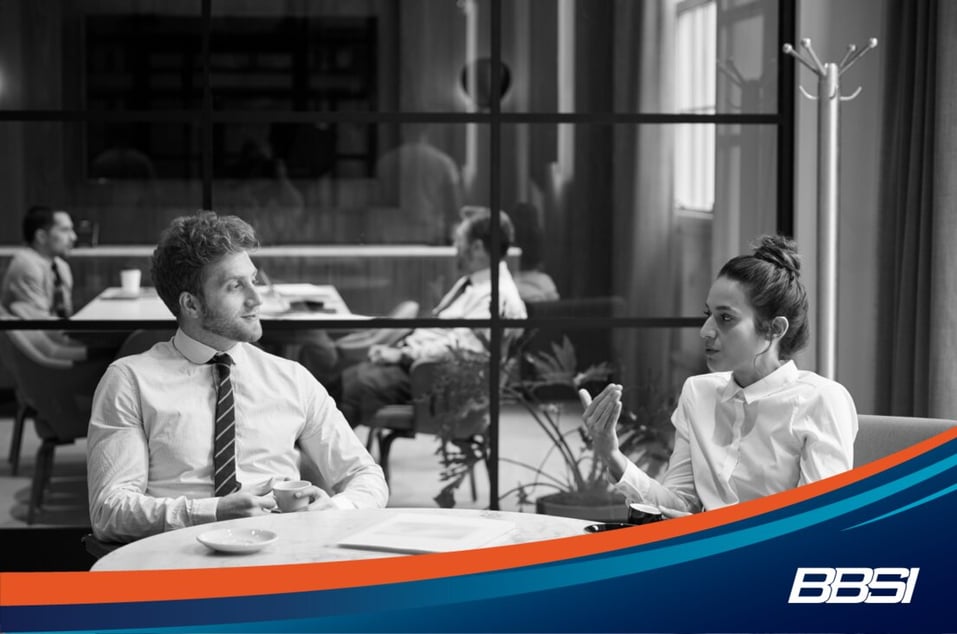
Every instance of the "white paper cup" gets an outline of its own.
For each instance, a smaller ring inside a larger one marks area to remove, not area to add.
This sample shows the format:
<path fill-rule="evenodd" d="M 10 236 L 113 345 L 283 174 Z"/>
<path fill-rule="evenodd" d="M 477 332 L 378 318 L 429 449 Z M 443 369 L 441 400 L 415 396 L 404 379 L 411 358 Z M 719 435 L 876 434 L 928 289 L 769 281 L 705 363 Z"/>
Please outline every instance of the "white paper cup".
<path fill-rule="evenodd" d="M 131 295 L 135 295 L 140 292 L 141 276 L 141 271 L 138 269 L 127 269 L 121 271 L 120 275 L 122 291 L 126 294 Z"/>
<path fill-rule="evenodd" d="M 308 506 L 310 499 L 308 495 L 298 498 L 294 497 L 296 493 L 302 491 L 311 486 L 310 481 L 300 480 L 277 482 L 273 487 L 273 493 L 280 511 L 285 512 L 293 512 Z"/>

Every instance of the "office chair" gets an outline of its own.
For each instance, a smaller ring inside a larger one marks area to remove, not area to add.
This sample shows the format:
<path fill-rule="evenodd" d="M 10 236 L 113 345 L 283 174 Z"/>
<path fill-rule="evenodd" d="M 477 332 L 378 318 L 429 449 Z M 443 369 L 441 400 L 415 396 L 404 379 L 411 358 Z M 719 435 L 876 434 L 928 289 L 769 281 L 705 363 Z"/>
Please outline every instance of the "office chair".
<path fill-rule="evenodd" d="M 15 414 L 13 423 L 14 425 L 11 438 L 8 457 L 8 461 L 11 467 L 11 474 L 16 477 L 19 471 L 20 457 L 22 445 L 23 432 L 27 419 L 34 419 L 36 415 L 36 411 L 27 401 L 21 390 L 17 387 L 15 390 Z"/>
<path fill-rule="evenodd" d="M 13 359 L 9 358 L 4 354 L 0 354 L 0 385 L 12 392 L 14 396 L 14 411 L 13 426 L 8 454 L 8 461 L 11 466 L 11 474 L 15 477 L 18 473 L 22 444 L 23 430 L 27 419 L 35 415 L 33 408 L 27 403 L 24 395 L 16 384 L 12 369 Z"/>

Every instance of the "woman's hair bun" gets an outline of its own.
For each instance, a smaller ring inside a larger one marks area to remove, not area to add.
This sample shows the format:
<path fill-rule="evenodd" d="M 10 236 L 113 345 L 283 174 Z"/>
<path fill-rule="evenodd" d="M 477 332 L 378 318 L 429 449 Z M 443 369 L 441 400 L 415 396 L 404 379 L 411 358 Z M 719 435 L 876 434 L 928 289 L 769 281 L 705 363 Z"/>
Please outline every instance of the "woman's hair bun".
<path fill-rule="evenodd" d="M 766 235 L 761 237 L 754 246 L 754 257 L 786 270 L 796 276 L 800 276 L 800 257 L 797 252 L 797 244 L 792 240 L 784 236 L 776 235 Z"/>

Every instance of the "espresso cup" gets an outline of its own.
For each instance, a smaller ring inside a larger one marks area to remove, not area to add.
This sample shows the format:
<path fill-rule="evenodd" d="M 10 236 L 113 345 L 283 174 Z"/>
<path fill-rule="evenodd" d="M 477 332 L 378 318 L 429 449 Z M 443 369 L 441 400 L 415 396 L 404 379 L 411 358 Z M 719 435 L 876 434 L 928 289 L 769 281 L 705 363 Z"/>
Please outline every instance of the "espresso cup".
<path fill-rule="evenodd" d="M 659 521 L 663 519 L 661 511 L 655 506 L 638 503 L 630 503 L 628 513 L 628 523 L 634 525 L 641 525 Z"/>
<path fill-rule="evenodd" d="M 273 493 L 278 507 L 281 512 L 293 512 L 306 507 L 310 502 L 310 498 L 307 494 L 298 498 L 294 496 L 298 492 L 303 492 L 312 485 L 309 481 L 301 480 L 293 480 L 277 482 L 273 487 Z"/>
<path fill-rule="evenodd" d="M 126 269 L 121 271 L 120 275 L 122 292 L 128 295 L 136 295 L 140 293 L 141 275 L 141 271 L 138 269 Z"/>

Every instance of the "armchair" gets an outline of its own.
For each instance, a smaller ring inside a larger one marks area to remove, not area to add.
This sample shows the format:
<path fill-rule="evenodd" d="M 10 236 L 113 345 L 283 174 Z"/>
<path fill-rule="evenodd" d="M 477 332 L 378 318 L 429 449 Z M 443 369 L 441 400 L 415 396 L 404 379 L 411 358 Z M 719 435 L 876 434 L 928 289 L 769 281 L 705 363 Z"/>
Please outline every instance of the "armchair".
<path fill-rule="evenodd" d="M 32 524 L 43 502 L 44 492 L 49 483 L 52 472 L 55 449 L 58 445 L 68 444 L 86 436 L 94 390 L 105 368 L 105 362 L 76 363 L 68 360 L 51 358 L 43 354 L 33 343 L 27 331 L 0 331 L 0 355 L 9 360 L 19 391 L 35 411 L 34 422 L 36 431 L 42 442 L 37 453 L 27 514 L 27 523 Z"/>
<path fill-rule="evenodd" d="M 476 396 L 475 389 L 485 393 L 485 389 L 472 384 L 465 388 L 463 394 L 443 381 L 449 371 L 449 361 L 445 359 L 415 361 L 410 368 L 410 389 L 411 399 L 409 403 L 388 405 L 380 409 L 368 424 L 371 428 L 367 446 L 370 450 L 376 440 L 379 447 L 379 462 L 387 481 L 390 475 L 388 461 L 392 443 L 399 438 L 413 438 L 419 434 L 433 435 L 444 439 L 441 449 L 444 465 L 450 461 L 449 444 L 485 463 L 491 480 L 492 474 L 488 460 L 487 432 L 489 423 L 487 406 L 473 400 Z M 503 369 L 500 375 L 500 388 L 509 379 L 530 334 L 517 329 L 505 331 L 502 346 L 504 358 Z M 468 471 L 472 500 L 478 499 L 473 467 L 475 463 L 470 461 Z M 449 430 L 450 416 L 455 419 Z"/>
<path fill-rule="evenodd" d="M 81 539 L 81 543 L 88 554 L 97 560 L 124 545 L 123 543 L 102 541 L 98 539 L 91 533 L 86 533 Z"/>
<path fill-rule="evenodd" d="M 552 344 L 560 344 L 566 336 L 575 348 L 579 367 L 586 367 L 606 362 L 614 357 L 614 341 L 612 329 L 587 325 L 583 328 L 572 328 L 561 325 L 544 324 L 537 327 L 528 336 L 524 348 L 525 353 L 533 353 L 550 350 Z M 573 318 L 582 320 L 586 325 L 589 318 L 607 318 L 621 316 L 624 312 L 625 304 L 623 298 L 616 296 L 597 296 L 599 297 L 569 298 L 550 301 L 530 302 L 526 304 L 529 319 L 566 319 Z M 523 360 L 520 370 L 523 378 L 533 374 L 533 370 L 528 363 Z M 571 398 L 577 399 L 576 395 L 572 394 Z"/>
<path fill-rule="evenodd" d="M 854 466 L 857 467 L 900 451 L 957 426 L 957 421 L 945 419 L 876 415 L 859 415 L 859 429 L 854 444 Z"/>
<path fill-rule="evenodd" d="M 138 329 L 129 334 L 122 343 L 115 356 L 117 359 L 127 356 L 144 352 L 148 350 L 157 343 L 170 340 L 175 334 L 175 329 L 164 329 L 154 330 Z"/>
<path fill-rule="evenodd" d="M 369 423 L 370 429 L 369 446 L 376 440 L 379 448 L 379 461 L 387 482 L 390 476 L 389 457 L 392 444 L 397 438 L 413 438 L 420 434 L 440 436 L 443 422 L 439 415 L 441 396 L 435 393 L 436 376 L 441 370 L 442 362 L 435 360 L 416 361 L 410 369 L 411 403 L 388 405 L 380 409 Z M 464 450 L 478 452 L 486 463 L 488 458 L 486 436 L 489 421 L 487 411 L 473 411 L 455 425 L 454 435 L 449 441 Z M 474 473 L 470 472 L 470 485 L 473 501 L 477 496 Z M 446 452 L 447 446 L 442 446 L 442 451 Z"/>

